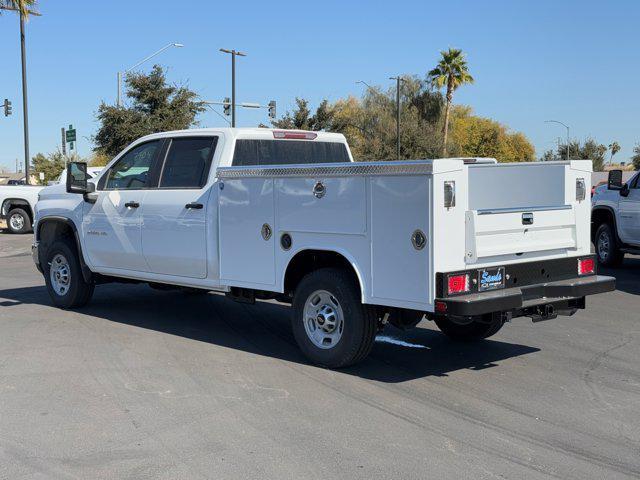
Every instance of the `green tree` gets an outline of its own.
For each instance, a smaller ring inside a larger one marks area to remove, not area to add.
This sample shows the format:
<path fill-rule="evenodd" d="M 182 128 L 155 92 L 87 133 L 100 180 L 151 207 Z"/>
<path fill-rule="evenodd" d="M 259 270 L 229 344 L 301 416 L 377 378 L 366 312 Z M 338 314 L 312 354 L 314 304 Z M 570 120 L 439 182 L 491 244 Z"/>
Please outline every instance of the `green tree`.
<path fill-rule="evenodd" d="M 605 162 L 605 156 L 608 149 L 606 145 L 598 143 L 597 141 L 592 138 L 587 138 L 583 143 L 576 141 L 572 141 L 570 144 L 570 151 L 569 158 L 576 160 L 584 159 L 593 160 L 593 171 L 603 171 Z M 562 159 L 567 159 L 567 145 L 566 144 L 560 144 L 558 148 L 558 157 Z"/>
<path fill-rule="evenodd" d="M 611 153 L 610 154 L 610 158 L 609 163 L 611 164 L 614 155 L 619 152 L 621 148 L 617 141 L 613 141 L 608 147 Z"/>
<path fill-rule="evenodd" d="M 429 71 L 427 76 L 432 85 L 438 89 L 446 88 L 446 103 L 443 130 L 443 144 L 442 148 L 443 156 L 447 157 L 447 148 L 449 120 L 454 91 L 462 85 L 474 82 L 474 78 L 470 75 L 464 53 L 459 49 L 450 48 L 441 52 L 441 58 L 436 67 Z"/>
<path fill-rule="evenodd" d="M 633 150 L 634 155 L 631 158 L 632 163 L 633 165 L 636 170 L 640 170 L 640 144 L 636 144 Z"/>
<path fill-rule="evenodd" d="M 65 159 L 60 150 L 46 155 L 39 153 L 32 157 L 31 166 L 31 172 L 37 177 L 40 184 L 45 185 L 49 182 L 57 179 L 65 168 Z M 44 180 L 40 180 L 39 174 L 44 172 Z"/>
<path fill-rule="evenodd" d="M 133 73 L 126 76 L 126 96 L 131 99 L 131 105 L 127 107 L 119 107 L 101 102 L 96 116 L 100 126 L 93 139 L 96 145 L 94 151 L 112 157 L 137 138 L 153 133 L 165 131 L 185 129 L 197 125 L 196 116 L 205 110 L 205 104 L 199 100 L 198 95 L 186 87 L 167 84 L 165 72 L 159 65 L 154 65 L 150 74 Z"/>
<path fill-rule="evenodd" d="M 553 150 L 546 150 L 540 159 L 540 161 L 554 161 L 558 160 Z"/>
<path fill-rule="evenodd" d="M 452 152 L 459 157 L 492 157 L 502 162 L 519 162 L 535 160 L 535 150 L 532 144 L 522 133 L 509 131 L 508 127 L 494 120 L 473 115 L 470 107 L 455 106 L 452 112 L 452 125 L 451 129 L 452 145 Z"/>

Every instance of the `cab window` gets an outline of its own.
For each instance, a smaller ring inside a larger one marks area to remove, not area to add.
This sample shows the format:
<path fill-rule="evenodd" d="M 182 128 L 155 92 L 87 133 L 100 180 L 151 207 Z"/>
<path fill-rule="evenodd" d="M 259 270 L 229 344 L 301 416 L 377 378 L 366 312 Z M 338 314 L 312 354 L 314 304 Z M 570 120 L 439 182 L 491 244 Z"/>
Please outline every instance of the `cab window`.
<path fill-rule="evenodd" d="M 149 174 L 161 144 L 160 140 L 156 140 L 139 145 L 135 147 L 121 157 L 109 170 L 103 177 L 105 180 L 104 189 L 109 190 L 126 190 L 143 189 L 148 186 Z"/>
<path fill-rule="evenodd" d="M 217 141 L 217 137 L 185 137 L 187 138 L 172 138 L 165 160 L 160 178 L 159 188 L 201 188 L 206 184 L 214 151 Z"/>

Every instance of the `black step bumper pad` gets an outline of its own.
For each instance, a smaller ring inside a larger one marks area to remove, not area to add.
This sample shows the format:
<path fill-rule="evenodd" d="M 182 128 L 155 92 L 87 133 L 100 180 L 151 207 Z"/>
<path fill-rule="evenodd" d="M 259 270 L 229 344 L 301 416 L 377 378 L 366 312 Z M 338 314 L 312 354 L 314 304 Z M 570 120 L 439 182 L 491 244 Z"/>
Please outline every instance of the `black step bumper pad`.
<path fill-rule="evenodd" d="M 527 306 L 542 305 L 556 301 L 579 298 L 615 290 L 615 277 L 593 275 L 592 276 L 575 278 L 564 280 L 505 289 L 452 297 L 444 299 L 436 299 L 436 302 L 443 302 L 447 305 L 446 314 L 450 315 L 471 316 L 495 312 L 515 310 Z"/>

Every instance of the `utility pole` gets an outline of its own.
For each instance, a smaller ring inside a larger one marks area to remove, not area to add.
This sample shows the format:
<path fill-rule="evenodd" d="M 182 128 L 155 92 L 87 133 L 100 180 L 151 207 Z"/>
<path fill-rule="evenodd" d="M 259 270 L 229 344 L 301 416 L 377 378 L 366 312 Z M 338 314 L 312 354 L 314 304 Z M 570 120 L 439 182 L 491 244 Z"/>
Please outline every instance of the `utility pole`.
<path fill-rule="evenodd" d="M 23 122 L 25 166 L 25 181 L 27 185 L 30 183 L 29 174 L 29 165 L 30 161 L 29 144 L 28 119 L 27 85 L 26 62 L 25 31 L 24 33 L 24 15 L 22 11 L 20 11 L 20 28 L 21 50 L 22 85 L 23 107 Z"/>
<path fill-rule="evenodd" d="M 232 116 L 231 126 L 234 127 L 236 126 L 236 104 L 235 81 L 235 60 L 236 56 L 246 56 L 246 54 L 241 52 L 234 49 L 231 50 L 220 48 L 220 52 L 231 54 L 232 64 L 232 86 L 231 109 L 231 118 Z"/>
<path fill-rule="evenodd" d="M 391 80 L 396 80 L 396 124 L 397 146 L 397 159 L 400 160 L 400 107 L 401 109 L 400 102 L 400 84 L 402 79 L 399 75 L 395 77 L 390 77 Z"/>

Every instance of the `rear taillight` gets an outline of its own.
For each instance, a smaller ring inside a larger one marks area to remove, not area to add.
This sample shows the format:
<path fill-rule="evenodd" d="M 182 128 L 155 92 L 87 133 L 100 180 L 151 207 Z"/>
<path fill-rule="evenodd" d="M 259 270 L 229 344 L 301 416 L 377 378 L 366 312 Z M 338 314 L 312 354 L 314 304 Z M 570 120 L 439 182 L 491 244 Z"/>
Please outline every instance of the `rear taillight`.
<path fill-rule="evenodd" d="M 586 258 L 578 260 L 578 275 L 586 275 L 595 273 L 595 262 L 594 258 Z"/>
<path fill-rule="evenodd" d="M 470 288 L 469 275 L 467 274 L 456 274 L 448 276 L 447 282 L 448 286 L 448 293 L 449 295 L 461 293 L 468 292 Z"/>

